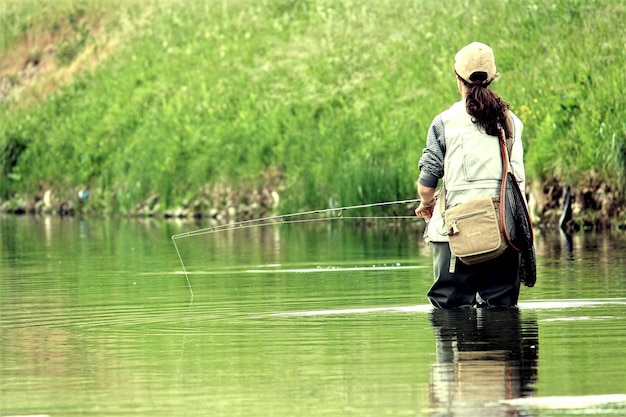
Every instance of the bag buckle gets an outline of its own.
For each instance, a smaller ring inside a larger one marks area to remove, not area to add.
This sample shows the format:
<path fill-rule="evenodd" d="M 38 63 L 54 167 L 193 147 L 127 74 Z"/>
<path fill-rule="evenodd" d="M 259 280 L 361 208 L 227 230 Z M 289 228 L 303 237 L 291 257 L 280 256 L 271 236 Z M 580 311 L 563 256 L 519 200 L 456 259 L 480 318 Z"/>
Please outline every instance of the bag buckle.
<path fill-rule="evenodd" d="M 458 227 L 456 219 L 454 219 L 448 230 L 448 235 L 456 235 L 460 233 L 460 231 Z"/>

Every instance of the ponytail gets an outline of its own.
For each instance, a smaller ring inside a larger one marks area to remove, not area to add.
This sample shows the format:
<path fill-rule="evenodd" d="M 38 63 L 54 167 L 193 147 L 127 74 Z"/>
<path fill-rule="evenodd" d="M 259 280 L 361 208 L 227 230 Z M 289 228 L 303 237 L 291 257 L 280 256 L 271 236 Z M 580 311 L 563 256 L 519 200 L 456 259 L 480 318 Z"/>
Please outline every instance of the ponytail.
<path fill-rule="evenodd" d="M 472 117 L 472 121 L 482 130 L 489 135 L 494 136 L 499 136 L 499 125 L 504 129 L 506 138 L 513 138 L 513 128 L 507 115 L 509 104 L 504 101 L 494 92 L 486 87 L 491 83 L 469 83 L 459 77 L 464 84 L 468 89 L 468 93 L 466 97 L 466 108 L 468 113 Z"/>

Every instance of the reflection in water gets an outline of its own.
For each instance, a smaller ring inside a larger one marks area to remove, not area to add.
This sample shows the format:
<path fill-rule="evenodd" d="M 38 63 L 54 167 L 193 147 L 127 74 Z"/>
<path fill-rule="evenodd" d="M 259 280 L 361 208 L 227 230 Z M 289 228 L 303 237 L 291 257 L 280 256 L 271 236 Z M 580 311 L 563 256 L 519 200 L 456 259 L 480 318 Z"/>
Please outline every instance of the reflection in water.
<path fill-rule="evenodd" d="M 568 233 L 560 229 L 561 244 L 562 258 L 566 260 L 570 260 L 570 261 L 575 259 L 573 252 L 573 239 L 571 233 Z"/>
<path fill-rule="evenodd" d="M 498 401 L 532 395 L 537 374 L 538 346 L 538 331 L 536 319 L 521 320 L 519 308 L 491 309 L 479 309 L 433 310 L 430 317 L 431 323 L 435 330 L 437 362 L 432 366 L 430 397 L 432 416 L 519 416 L 517 412 L 509 406 L 501 405 Z"/>

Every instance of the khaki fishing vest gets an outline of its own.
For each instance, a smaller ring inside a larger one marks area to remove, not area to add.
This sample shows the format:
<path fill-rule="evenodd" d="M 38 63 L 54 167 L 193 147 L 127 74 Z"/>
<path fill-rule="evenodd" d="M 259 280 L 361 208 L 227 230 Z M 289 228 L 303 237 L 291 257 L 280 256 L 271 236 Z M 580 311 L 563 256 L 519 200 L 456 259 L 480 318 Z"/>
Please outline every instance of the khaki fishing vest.
<path fill-rule="evenodd" d="M 456 103 L 447 110 L 441 113 L 445 136 L 444 179 L 446 191 L 446 206 L 451 207 L 475 199 L 499 195 L 502 167 L 498 138 L 480 131 L 472 121 L 471 116 L 467 113 L 464 100 Z M 524 181 L 523 150 L 521 140 L 522 122 L 513 114 L 515 138 L 511 158 L 511 166 L 518 179 L 523 191 Z M 441 215 L 439 201 L 433 211 L 433 215 L 425 234 L 426 240 L 435 241 L 448 241 Z"/>

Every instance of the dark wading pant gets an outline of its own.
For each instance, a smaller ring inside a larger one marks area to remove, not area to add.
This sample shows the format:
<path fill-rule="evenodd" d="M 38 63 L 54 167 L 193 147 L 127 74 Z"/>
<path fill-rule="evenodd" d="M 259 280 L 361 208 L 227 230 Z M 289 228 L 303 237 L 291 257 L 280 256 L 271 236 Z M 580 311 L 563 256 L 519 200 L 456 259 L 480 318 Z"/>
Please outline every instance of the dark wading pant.
<path fill-rule="evenodd" d="M 428 298 L 435 307 L 445 309 L 475 306 L 477 303 L 491 307 L 517 305 L 520 288 L 519 268 L 520 260 L 520 254 L 509 248 L 498 258 L 485 262 L 472 265 L 467 265 L 456 258 L 454 273 L 450 273 L 451 254 L 448 242 L 433 242 L 433 258 L 435 282 L 428 292 Z M 477 301 L 477 293 L 480 297 Z"/>

